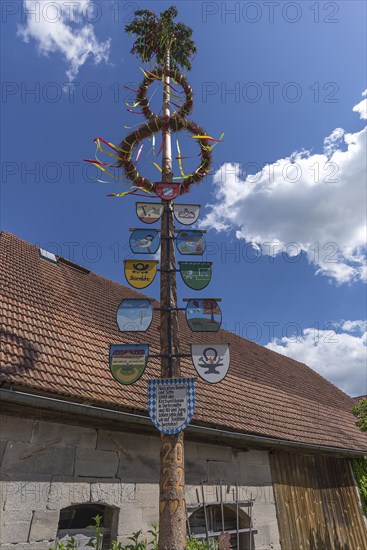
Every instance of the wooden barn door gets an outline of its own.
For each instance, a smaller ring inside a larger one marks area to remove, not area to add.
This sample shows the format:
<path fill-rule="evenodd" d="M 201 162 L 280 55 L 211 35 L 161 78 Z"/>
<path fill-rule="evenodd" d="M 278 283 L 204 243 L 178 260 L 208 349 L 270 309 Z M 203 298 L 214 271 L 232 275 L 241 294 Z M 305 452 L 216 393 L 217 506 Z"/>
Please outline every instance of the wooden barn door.
<path fill-rule="evenodd" d="M 366 527 L 358 499 L 349 464 L 347 459 L 317 455 L 311 456 L 283 453 L 269 454 L 275 497 L 282 550 L 367 550 L 367 534 Z"/>

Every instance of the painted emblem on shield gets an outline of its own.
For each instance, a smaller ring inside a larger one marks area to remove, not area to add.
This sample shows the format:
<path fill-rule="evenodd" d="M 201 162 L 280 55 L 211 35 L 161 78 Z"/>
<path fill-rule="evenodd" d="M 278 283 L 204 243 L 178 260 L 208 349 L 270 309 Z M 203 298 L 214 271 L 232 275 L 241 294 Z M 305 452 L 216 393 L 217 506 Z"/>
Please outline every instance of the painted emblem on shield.
<path fill-rule="evenodd" d="M 112 376 L 114 377 L 116 381 L 123 385 L 130 385 L 137 381 L 142 375 L 146 367 L 149 354 L 149 346 L 146 344 L 121 344 L 119 345 L 110 345 L 109 358 L 109 365 Z"/>
<path fill-rule="evenodd" d="M 157 271 L 157 267 L 158 261 L 154 260 L 146 260 L 140 262 L 136 260 L 124 260 L 125 270 L 125 276 L 128 283 L 135 288 L 141 289 L 146 287 L 150 285 L 154 279 L 156 275 Z"/>
<path fill-rule="evenodd" d="M 131 249 L 133 253 L 142 254 L 155 254 L 159 248 L 160 244 L 160 235 L 158 231 L 154 229 L 134 229 L 131 234 L 129 242 Z"/>
<path fill-rule="evenodd" d="M 159 203 L 150 203 L 136 202 L 136 211 L 137 215 L 141 221 L 147 224 L 151 224 L 156 222 L 161 218 L 163 211 L 163 204 Z"/>
<path fill-rule="evenodd" d="M 194 332 L 217 332 L 221 326 L 222 318 L 222 314 L 218 302 L 214 299 L 190 299 L 186 308 L 186 320 L 190 328 Z"/>
<path fill-rule="evenodd" d="M 116 317 L 117 323 L 120 331 L 125 332 L 145 332 L 150 327 L 153 316 L 153 310 L 151 302 L 146 299 L 123 299 L 118 307 Z"/>
<path fill-rule="evenodd" d="M 195 406 L 196 390 L 196 382 L 195 378 L 169 378 L 167 379 L 152 379 L 148 380 L 148 409 L 151 420 L 159 431 L 168 434 L 175 434 L 185 429 L 190 422 L 193 416 Z"/>
<path fill-rule="evenodd" d="M 155 191 L 156 193 L 161 199 L 166 200 L 172 200 L 176 198 L 180 193 L 181 187 L 181 183 L 173 183 L 169 182 L 165 183 L 161 182 L 159 182 L 155 184 Z"/>
<path fill-rule="evenodd" d="M 211 279 L 212 269 L 212 262 L 179 262 L 181 276 L 184 282 L 191 288 L 195 290 L 200 290 L 206 287 L 209 283 Z"/>
<path fill-rule="evenodd" d="M 184 225 L 190 225 L 196 222 L 199 216 L 200 210 L 200 205 L 176 204 L 174 206 L 174 215 L 176 220 L 180 223 Z"/>
<path fill-rule="evenodd" d="M 204 239 L 203 232 L 199 230 L 182 230 L 177 234 L 176 241 L 176 245 L 179 252 L 184 255 L 201 255 L 204 253 L 206 244 Z"/>
<path fill-rule="evenodd" d="M 224 379 L 228 371 L 230 362 L 229 344 L 191 344 L 192 360 L 195 368 L 201 378 L 210 383 L 217 383 Z"/>

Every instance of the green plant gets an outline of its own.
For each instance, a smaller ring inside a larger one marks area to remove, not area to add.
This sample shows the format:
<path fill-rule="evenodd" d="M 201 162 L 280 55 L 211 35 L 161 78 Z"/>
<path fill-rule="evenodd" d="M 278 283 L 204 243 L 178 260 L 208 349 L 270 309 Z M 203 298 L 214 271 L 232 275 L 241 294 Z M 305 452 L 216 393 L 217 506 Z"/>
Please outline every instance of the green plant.
<path fill-rule="evenodd" d="M 353 413 L 356 418 L 356 424 L 362 431 L 366 432 L 367 430 L 367 399 L 362 399 L 352 410 Z"/>
<path fill-rule="evenodd" d="M 130 544 L 124 545 L 116 540 L 112 541 L 112 545 L 110 550 L 158 550 L 158 526 L 152 523 L 151 528 L 148 532 L 151 537 L 150 540 L 142 539 L 142 530 L 135 532 L 127 539 L 132 541 Z M 103 535 L 102 516 L 97 515 L 93 518 L 94 524 L 87 526 L 87 529 L 95 529 L 95 535 L 90 539 L 86 545 L 97 550 L 102 550 Z M 218 550 L 218 542 L 211 538 L 208 542 L 192 538 L 187 538 L 186 546 L 187 550 Z M 66 542 L 58 542 L 54 548 L 51 547 L 47 550 L 78 550 L 78 544 L 74 537 L 69 537 Z M 366 499 L 367 497 L 367 477 L 365 481 Z"/>
<path fill-rule="evenodd" d="M 96 516 L 92 518 L 94 520 L 94 524 L 87 526 L 87 529 L 93 529 L 95 530 L 95 534 L 96 535 L 91 538 L 90 539 L 86 545 L 86 546 L 94 548 L 96 550 L 102 550 L 103 535 L 102 516 L 101 516 L 97 514 Z"/>
<path fill-rule="evenodd" d="M 140 530 L 135 533 L 130 537 L 128 537 L 128 540 L 131 540 L 133 544 L 129 544 L 125 546 L 117 546 L 116 549 L 114 548 L 111 550 L 158 550 L 158 528 L 156 524 L 152 524 L 151 528 L 148 532 L 152 537 L 152 539 L 148 541 L 147 539 L 140 540 L 142 531 Z"/>
<path fill-rule="evenodd" d="M 56 546 L 53 548 L 51 547 L 47 550 L 78 550 L 78 546 L 76 541 L 74 537 L 70 536 L 65 543 L 63 542 L 58 542 Z"/>
<path fill-rule="evenodd" d="M 188 538 L 187 541 L 186 546 L 186 550 L 217 550 L 218 548 L 218 542 L 214 539 L 209 539 L 209 542 L 192 538 Z"/>
<path fill-rule="evenodd" d="M 352 461 L 352 467 L 354 476 L 356 480 L 361 498 L 363 510 L 365 515 L 367 515 L 367 457 L 360 459 L 356 459 Z"/>

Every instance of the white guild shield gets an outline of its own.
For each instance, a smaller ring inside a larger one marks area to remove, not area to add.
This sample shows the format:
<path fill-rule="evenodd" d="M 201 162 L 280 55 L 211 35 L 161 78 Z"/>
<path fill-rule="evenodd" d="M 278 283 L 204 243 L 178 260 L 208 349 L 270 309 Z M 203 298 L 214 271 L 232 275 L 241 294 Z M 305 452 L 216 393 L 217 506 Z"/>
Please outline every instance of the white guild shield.
<path fill-rule="evenodd" d="M 150 417 L 155 426 L 163 433 L 168 434 L 175 434 L 185 429 L 191 421 L 194 412 L 196 395 L 196 378 L 170 378 L 166 379 L 158 378 L 148 380 L 148 409 Z"/>
<path fill-rule="evenodd" d="M 229 369 L 230 361 L 229 344 L 208 344 L 191 344 L 192 360 L 195 368 L 200 377 L 204 380 L 210 383 L 217 383 L 224 379 Z"/>

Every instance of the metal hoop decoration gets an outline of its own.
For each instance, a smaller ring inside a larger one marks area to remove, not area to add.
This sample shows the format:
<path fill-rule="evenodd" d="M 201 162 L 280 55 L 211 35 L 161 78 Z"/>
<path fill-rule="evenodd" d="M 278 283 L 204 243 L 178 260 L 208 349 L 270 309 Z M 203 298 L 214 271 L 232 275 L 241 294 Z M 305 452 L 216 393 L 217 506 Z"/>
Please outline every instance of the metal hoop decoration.
<path fill-rule="evenodd" d="M 141 108 L 144 115 L 147 119 L 158 118 L 150 109 L 148 100 L 146 96 L 148 88 L 154 81 L 162 79 L 165 74 L 171 78 L 176 83 L 182 86 L 186 97 L 185 103 L 177 110 L 172 113 L 171 116 L 184 117 L 192 111 L 193 107 L 193 94 L 192 89 L 185 78 L 185 77 L 175 70 L 170 70 L 169 72 L 165 72 L 163 68 L 158 68 L 151 72 L 145 72 L 146 76 L 140 85 L 137 94 L 137 103 Z"/>
<path fill-rule="evenodd" d="M 162 129 L 167 128 L 174 132 L 186 130 L 195 135 L 201 136 L 205 135 L 205 131 L 196 124 L 176 115 L 170 117 L 164 116 L 152 118 L 149 122 L 141 126 L 135 131 L 131 133 L 120 143 L 119 147 L 120 157 L 119 164 L 124 170 L 126 177 L 130 179 L 133 184 L 149 192 L 154 191 L 155 184 L 150 180 L 141 176 L 131 159 L 135 148 L 141 141 L 153 135 L 162 131 Z M 181 194 L 188 192 L 191 184 L 196 183 L 203 179 L 210 169 L 212 158 L 211 149 L 209 141 L 203 138 L 198 140 L 201 151 L 201 162 L 199 166 L 193 173 L 188 176 L 183 178 L 181 188 Z"/>

